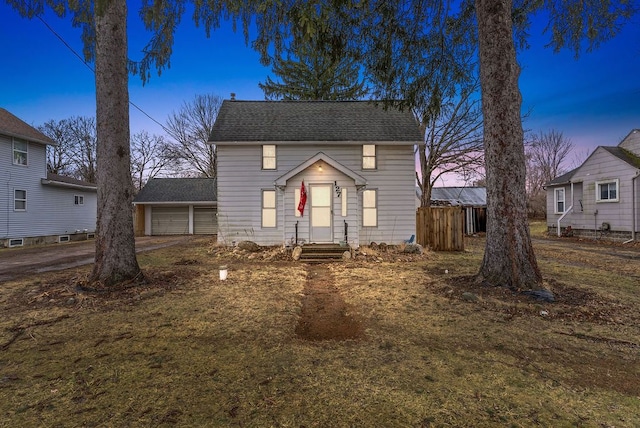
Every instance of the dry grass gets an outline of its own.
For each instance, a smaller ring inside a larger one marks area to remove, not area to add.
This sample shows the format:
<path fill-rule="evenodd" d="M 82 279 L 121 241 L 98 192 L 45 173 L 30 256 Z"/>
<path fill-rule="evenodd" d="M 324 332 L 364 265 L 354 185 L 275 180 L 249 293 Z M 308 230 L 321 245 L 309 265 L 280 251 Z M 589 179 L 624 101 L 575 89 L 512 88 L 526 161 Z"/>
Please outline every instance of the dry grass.
<path fill-rule="evenodd" d="M 87 268 L 32 277 L 4 284 L 0 290 L 0 426 L 113 426 L 386 427 L 601 426 L 634 427 L 640 419 L 640 329 L 637 263 L 600 252 L 560 251 L 550 245 L 537 248 L 543 272 L 560 300 L 556 304 L 537 303 L 507 291 L 476 289 L 466 278 L 477 270 L 482 253 L 482 239 L 470 240 L 464 253 L 441 253 L 409 258 L 382 251 L 349 262 L 326 265 L 339 292 L 367 328 L 361 340 L 308 342 L 295 335 L 307 273 L 305 265 L 286 261 L 280 251 L 263 252 L 251 260 L 201 241 L 142 254 L 139 258 L 150 284 L 108 295 L 79 294 L 73 286 L 87 273 Z M 218 266 L 229 266 L 228 280 L 219 281 Z M 465 301 L 461 295 L 472 290 L 479 298 L 478 302 Z"/>

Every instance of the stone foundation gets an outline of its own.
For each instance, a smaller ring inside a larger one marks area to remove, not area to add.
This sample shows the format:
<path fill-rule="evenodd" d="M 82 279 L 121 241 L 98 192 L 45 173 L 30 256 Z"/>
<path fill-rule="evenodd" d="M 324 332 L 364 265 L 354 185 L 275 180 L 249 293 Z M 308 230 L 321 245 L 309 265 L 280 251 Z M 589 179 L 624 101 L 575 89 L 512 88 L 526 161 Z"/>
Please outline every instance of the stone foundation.
<path fill-rule="evenodd" d="M 93 239 L 95 235 L 94 231 L 89 233 L 77 233 L 58 235 L 53 235 L 33 237 L 27 237 L 17 238 L 18 239 L 22 239 L 22 244 L 21 246 L 38 245 L 69 242 L 82 241 L 89 239 Z M 10 239 L 6 238 L 4 239 L 0 239 L 0 248 L 7 248 L 11 246 L 10 243 L 16 239 L 15 237 Z"/>
<path fill-rule="evenodd" d="M 629 231 L 619 231 L 611 230 L 607 231 L 588 229 L 571 229 L 571 236 L 588 239 L 592 239 L 605 240 L 617 242 L 623 242 L 631 239 L 633 234 Z M 548 233 L 553 236 L 557 236 L 557 226 L 548 226 Z M 566 228 L 562 227 L 560 232 L 565 232 Z"/>

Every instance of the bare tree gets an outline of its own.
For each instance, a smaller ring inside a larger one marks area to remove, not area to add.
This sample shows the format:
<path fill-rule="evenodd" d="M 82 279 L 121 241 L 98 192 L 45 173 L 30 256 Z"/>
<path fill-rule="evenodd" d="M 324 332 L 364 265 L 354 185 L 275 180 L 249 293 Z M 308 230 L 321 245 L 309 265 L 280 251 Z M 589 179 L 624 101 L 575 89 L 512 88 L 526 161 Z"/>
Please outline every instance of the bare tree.
<path fill-rule="evenodd" d="M 525 153 L 527 164 L 527 198 L 528 212 L 530 217 L 543 217 L 546 213 L 546 193 L 544 189 L 544 185 L 558 176 L 568 171 L 565 165 L 570 154 L 575 146 L 569 139 L 564 137 L 562 132 L 555 130 L 549 130 L 551 131 L 534 134 L 526 145 Z"/>
<path fill-rule="evenodd" d="M 47 145 L 47 171 L 56 174 L 70 176 L 74 175 L 74 158 L 73 154 L 75 149 L 75 140 L 71 134 L 67 119 L 58 121 L 51 120 L 38 127 L 40 131 L 52 139 L 57 145 Z"/>
<path fill-rule="evenodd" d="M 430 206 L 431 192 L 437 180 L 445 174 L 450 173 L 466 174 L 470 171 L 476 171 L 483 166 L 482 114 L 478 95 L 479 85 L 478 81 L 460 90 L 460 95 L 446 97 L 443 101 L 437 115 L 430 115 L 421 121 L 421 126 L 424 131 L 424 143 L 418 146 L 421 174 L 417 178 L 422 194 L 421 199 L 421 206 Z"/>
<path fill-rule="evenodd" d="M 180 111 L 172 113 L 168 119 L 166 125 L 167 132 L 174 141 L 170 146 L 175 158 L 182 162 L 183 169 L 190 167 L 194 174 L 203 177 L 216 178 L 217 172 L 217 149 L 215 145 L 207 143 L 222 103 L 222 98 L 216 95 L 208 94 L 206 95 L 198 95 L 190 102 L 184 102 Z"/>
<path fill-rule="evenodd" d="M 69 123 L 70 131 L 75 141 L 75 145 L 74 156 L 76 168 L 75 177 L 91 183 L 97 183 L 97 132 L 95 119 L 92 117 L 80 117 L 74 117 L 69 119 Z"/>
<path fill-rule="evenodd" d="M 47 159 L 48 171 L 58 174 L 66 175 L 92 183 L 96 183 L 96 147 L 97 139 L 95 118 L 79 116 L 57 121 L 49 121 L 39 128 L 44 133 L 55 141 L 58 145 L 47 147 Z"/>
<path fill-rule="evenodd" d="M 131 136 L 131 171 L 135 190 L 140 190 L 148 180 L 156 177 L 168 167 L 176 162 L 175 158 L 173 157 L 169 146 L 163 136 L 151 135 L 147 131 L 142 131 Z"/>

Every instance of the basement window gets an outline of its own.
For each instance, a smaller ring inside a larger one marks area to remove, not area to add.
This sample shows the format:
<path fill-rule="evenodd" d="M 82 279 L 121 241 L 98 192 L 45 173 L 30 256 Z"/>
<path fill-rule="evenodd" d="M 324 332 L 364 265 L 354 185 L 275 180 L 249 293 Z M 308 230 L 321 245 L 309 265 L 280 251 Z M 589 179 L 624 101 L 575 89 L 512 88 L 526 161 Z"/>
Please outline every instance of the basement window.
<path fill-rule="evenodd" d="M 24 245 L 24 241 L 23 238 L 18 238 L 16 239 L 10 239 L 9 242 L 9 247 L 13 247 L 22 246 Z"/>

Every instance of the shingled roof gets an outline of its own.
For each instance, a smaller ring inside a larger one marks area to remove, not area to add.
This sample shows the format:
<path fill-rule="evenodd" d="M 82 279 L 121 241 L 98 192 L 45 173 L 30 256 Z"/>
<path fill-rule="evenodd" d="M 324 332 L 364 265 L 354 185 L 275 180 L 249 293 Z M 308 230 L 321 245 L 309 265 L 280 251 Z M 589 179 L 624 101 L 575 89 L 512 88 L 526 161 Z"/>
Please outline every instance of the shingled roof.
<path fill-rule="evenodd" d="M 416 143 L 422 139 L 417 122 L 410 112 L 390 108 L 386 109 L 371 102 L 363 101 L 245 101 L 225 100 L 220 109 L 209 140 L 214 143 L 237 142 L 288 142 L 317 141 L 336 142 L 355 141 Z"/>
<path fill-rule="evenodd" d="M 0 108 L 0 134 L 8 135 L 8 136 L 20 138 L 43 144 L 56 145 L 54 141 L 36 129 L 3 108 Z"/>
<path fill-rule="evenodd" d="M 640 157 L 636 155 L 630 151 L 620 147 L 602 146 L 602 148 L 614 156 L 622 160 L 627 163 L 636 168 L 640 168 Z"/>
<path fill-rule="evenodd" d="M 134 199 L 134 203 L 146 204 L 151 203 L 188 202 L 214 202 L 217 200 L 216 185 L 216 180 L 209 178 L 155 178 L 148 181 Z"/>

